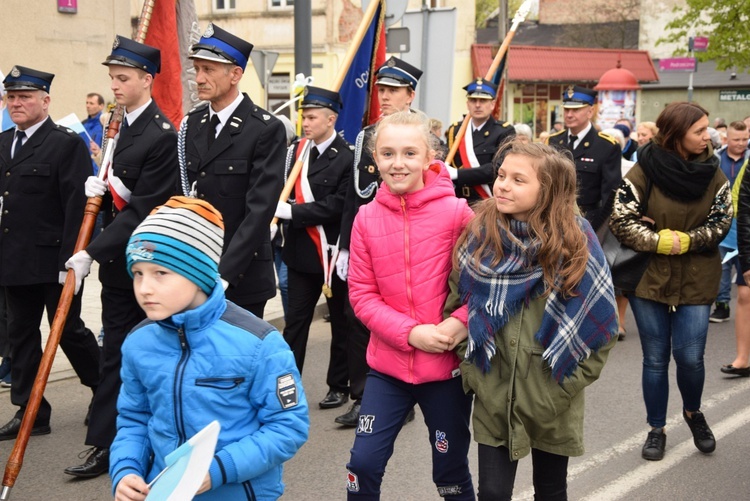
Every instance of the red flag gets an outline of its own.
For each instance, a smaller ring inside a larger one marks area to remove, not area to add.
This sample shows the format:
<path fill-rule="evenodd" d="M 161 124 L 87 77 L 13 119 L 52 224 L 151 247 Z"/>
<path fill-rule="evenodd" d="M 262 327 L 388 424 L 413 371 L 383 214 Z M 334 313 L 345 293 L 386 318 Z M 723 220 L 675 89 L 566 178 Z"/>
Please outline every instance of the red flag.
<path fill-rule="evenodd" d="M 178 38 L 176 7 L 176 0 L 156 0 L 152 13 L 150 25 L 145 38 L 145 43 L 160 50 L 161 54 L 161 71 L 156 76 L 153 87 L 152 96 L 167 117 L 175 126 L 179 126 L 183 116 L 181 71 L 182 71 Z"/>
<path fill-rule="evenodd" d="M 377 122 L 381 115 L 378 94 L 374 87 L 375 75 L 377 70 L 385 63 L 386 57 L 386 45 L 385 22 L 380 22 L 379 29 L 379 34 L 375 42 L 375 56 L 372 62 L 372 66 L 369 73 L 371 76 L 369 85 L 370 89 L 370 102 L 369 109 L 365 118 L 368 125 Z"/>

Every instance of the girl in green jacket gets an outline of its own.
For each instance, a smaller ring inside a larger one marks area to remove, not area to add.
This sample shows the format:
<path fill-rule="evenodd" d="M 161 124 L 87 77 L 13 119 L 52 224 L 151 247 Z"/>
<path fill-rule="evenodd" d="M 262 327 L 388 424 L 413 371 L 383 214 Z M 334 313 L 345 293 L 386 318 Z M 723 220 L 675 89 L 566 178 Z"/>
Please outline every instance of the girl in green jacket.
<path fill-rule="evenodd" d="M 451 289 L 468 307 L 468 339 L 458 350 L 465 360 L 461 365 L 465 391 L 475 393 L 473 425 L 479 460 L 478 499 L 511 500 L 518 460 L 531 452 L 534 470 L 535 500 L 567 500 L 567 457 L 583 454 L 583 388 L 598 378 L 608 352 L 617 338 L 617 315 L 610 273 L 594 231 L 585 219 L 576 215 L 576 171 L 571 159 L 547 146 L 512 141 L 494 157 L 499 171 L 493 187 L 494 196 L 476 207 L 477 214 L 458 240 L 453 263 L 458 272 L 453 274 Z"/>

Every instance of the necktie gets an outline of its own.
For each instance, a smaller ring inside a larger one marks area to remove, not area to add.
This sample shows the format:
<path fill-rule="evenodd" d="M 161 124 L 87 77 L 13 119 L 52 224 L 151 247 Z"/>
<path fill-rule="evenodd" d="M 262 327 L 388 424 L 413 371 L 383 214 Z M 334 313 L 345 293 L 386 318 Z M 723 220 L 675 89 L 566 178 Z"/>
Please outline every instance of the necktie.
<path fill-rule="evenodd" d="M 124 131 L 129 127 L 128 122 L 126 117 L 123 117 L 120 128 L 120 132 Z"/>
<path fill-rule="evenodd" d="M 568 146 L 571 151 L 572 149 L 573 151 L 575 142 L 578 138 L 578 136 L 570 134 L 569 137 Z"/>
<path fill-rule="evenodd" d="M 26 136 L 25 132 L 20 130 L 16 130 L 16 141 L 15 146 L 13 150 L 12 158 L 15 158 L 19 153 L 23 143 L 23 140 Z"/>
<path fill-rule="evenodd" d="M 220 124 L 220 120 L 217 114 L 214 114 L 210 121 L 210 125 L 207 132 L 208 136 L 208 144 L 209 150 L 216 139 L 216 127 Z"/>
<path fill-rule="evenodd" d="M 312 165 L 316 161 L 319 156 L 319 151 L 317 147 L 316 146 L 312 146 L 309 157 L 310 157 L 309 160 L 308 165 Z"/>

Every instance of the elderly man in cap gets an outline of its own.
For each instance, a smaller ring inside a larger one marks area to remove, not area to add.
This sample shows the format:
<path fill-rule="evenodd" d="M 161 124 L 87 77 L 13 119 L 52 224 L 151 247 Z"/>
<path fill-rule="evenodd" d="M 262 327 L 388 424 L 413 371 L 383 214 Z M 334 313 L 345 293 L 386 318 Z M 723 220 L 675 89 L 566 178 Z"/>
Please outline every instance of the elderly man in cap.
<path fill-rule="evenodd" d="M 102 64 L 108 66 L 111 85 L 117 104 L 124 107 L 124 113 L 110 171 L 106 183 L 93 175 L 86 180 L 86 196 L 103 196 L 104 230 L 86 248 L 73 256 L 65 265 L 75 270 L 77 282 L 88 274 L 93 259 L 99 263 L 99 277 L 102 287 L 103 364 L 99 386 L 92 403 L 86 441 L 93 449 L 83 464 L 65 469 L 65 473 L 82 478 L 92 478 L 107 472 L 109 460 L 109 448 L 116 434 L 117 400 L 120 387 L 121 347 L 126 336 L 145 316 L 135 297 L 131 279 L 126 269 L 125 248 L 133 231 L 155 207 L 165 203 L 176 189 L 178 169 L 177 154 L 177 137 L 175 129 L 151 97 L 153 80 L 160 69 L 160 50 L 117 35 L 111 53 Z"/>
<path fill-rule="evenodd" d="M 45 308 L 50 324 L 57 308 L 66 274 L 65 261 L 72 255 L 82 220 L 85 201 L 83 186 L 91 166 L 85 143 L 73 131 L 55 124 L 49 116 L 50 88 L 54 75 L 20 66 L 14 66 L 4 81 L 8 109 L 15 127 L 0 134 L 0 253 L 0 286 L 6 290 L 10 355 L 13 361 L 11 369 L 11 403 L 19 408 L 14 417 L 0 429 L 0 440 L 12 440 L 17 437 L 42 356 L 40 324 Z M 73 298 L 61 337 L 60 345 L 83 384 L 95 389 L 98 382 L 99 350 L 93 333 L 85 327 L 80 318 L 81 299 L 79 295 Z M 30 435 L 50 434 L 51 406 L 43 397 Z"/>
<path fill-rule="evenodd" d="M 350 187 L 346 196 L 341 225 L 340 246 L 339 256 L 336 264 L 338 276 L 345 281 L 348 275 L 349 245 L 352 226 L 359 207 L 374 199 L 380 180 L 375 162 L 367 148 L 375 126 L 367 126 L 357 136 L 355 147 L 353 177 L 349 183 Z M 397 57 L 391 57 L 377 70 L 375 83 L 382 115 L 386 116 L 397 112 L 409 110 L 414 98 L 417 84 L 423 72 Z M 357 427 L 359 410 L 368 368 L 366 361 L 366 352 L 369 339 L 369 330 L 356 318 L 346 295 L 346 313 L 349 321 L 348 352 L 349 374 L 353 404 L 347 412 L 334 420 L 345 427 Z M 348 398 L 346 393 L 331 391 L 319 405 L 323 408 L 339 407 L 347 402 Z"/>
<path fill-rule="evenodd" d="M 546 143 L 560 150 L 571 152 L 576 166 L 578 193 L 577 203 L 585 217 L 596 230 L 609 218 L 609 208 L 605 206 L 611 194 L 621 182 L 621 149 L 616 139 L 595 129 L 591 121 L 596 100 L 597 92 L 587 88 L 576 86 L 570 86 L 563 92 L 563 101 L 565 129 L 549 137 Z"/>
<path fill-rule="evenodd" d="M 225 227 L 225 239 L 219 270 L 227 298 L 262 319 L 267 300 L 275 296 L 276 286 L 269 229 L 284 182 L 284 163 L 287 144 L 284 125 L 269 112 L 256 105 L 247 94 L 240 93 L 239 88 L 253 45 L 227 32 L 214 24 L 210 24 L 203 36 L 191 49 L 199 98 L 209 102 L 192 110 L 181 126 L 180 136 L 185 138 L 182 167 L 183 190 L 209 202 L 223 214 Z"/>
<path fill-rule="evenodd" d="M 505 140 L 515 135 L 515 128 L 509 123 L 500 123 L 492 115 L 495 105 L 497 87 L 493 82 L 478 78 L 462 88 L 467 91 L 467 108 L 470 115 L 463 120 L 471 119 L 462 140 L 463 144 L 459 149 L 453 160 L 453 166 L 448 169 L 455 186 L 457 197 L 466 199 L 470 204 L 493 196 L 491 188 L 497 174 L 497 168 L 491 163 L 495 153 Z M 448 129 L 446 133 L 449 148 L 452 148 L 462 122 L 455 122 Z"/>
<path fill-rule="evenodd" d="M 348 143 L 335 131 L 335 124 L 342 105 L 339 94 L 322 88 L 307 87 L 302 101 L 302 126 L 305 137 L 289 148 L 286 170 L 290 170 L 295 160 L 303 160 L 302 170 L 289 203 L 279 201 L 275 217 L 289 221 L 282 257 L 288 268 L 288 302 L 284 337 L 294 353 L 298 369 L 302 372 L 310 326 L 313 319 L 316 304 L 323 288 L 331 317 L 330 325 L 332 337 L 327 378 L 329 391 L 345 395 L 348 391 L 347 339 L 348 327 L 344 311 L 348 293 L 345 283 L 335 273 L 341 217 L 350 179 L 353 154 Z M 303 154 L 309 147 L 309 154 Z"/>

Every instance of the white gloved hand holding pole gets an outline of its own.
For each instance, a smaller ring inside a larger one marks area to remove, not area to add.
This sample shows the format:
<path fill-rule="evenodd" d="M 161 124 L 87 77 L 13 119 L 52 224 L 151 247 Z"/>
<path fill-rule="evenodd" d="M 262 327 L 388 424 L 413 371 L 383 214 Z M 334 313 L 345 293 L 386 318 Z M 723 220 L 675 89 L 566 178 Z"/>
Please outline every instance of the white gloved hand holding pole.
<path fill-rule="evenodd" d="M 107 183 L 96 176 L 89 176 L 85 183 L 85 194 L 87 198 L 103 196 L 107 190 Z"/>
<path fill-rule="evenodd" d="M 279 201 L 277 204 L 277 208 L 275 213 L 275 217 L 279 219 L 292 220 L 292 207 L 290 203 L 284 202 Z"/>
<path fill-rule="evenodd" d="M 342 281 L 346 281 L 348 276 L 349 262 L 349 251 L 346 249 L 339 249 L 339 255 L 336 262 L 336 271 L 338 276 Z"/>
<path fill-rule="evenodd" d="M 75 274 L 75 295 L 79 292 L 83 279 L 90 273 L 90 269 L 93 259 L 85 250 L 82 250 L 73 255 L 65 264 L 66 269 L 73 269 Z M 64 284 L 64 277 L 63 282 Z"/>

